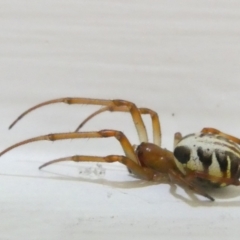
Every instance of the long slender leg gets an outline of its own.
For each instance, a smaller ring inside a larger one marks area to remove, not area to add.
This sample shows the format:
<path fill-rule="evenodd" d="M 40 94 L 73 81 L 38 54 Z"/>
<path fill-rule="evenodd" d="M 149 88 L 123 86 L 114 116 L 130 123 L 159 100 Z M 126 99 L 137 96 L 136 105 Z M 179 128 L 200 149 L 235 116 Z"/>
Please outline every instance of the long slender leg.
<path fill-rule="evenodd" d="M 131 159 L 137 164 L 139 164 L 139 162 L 133 148 L 128 139 L 121 131 L 109 130 L 100 130 L 102 131 L 83 132 L 63 133 L 59 133 L 44 135 L 32 138 L 26 140 L 13 145 L 4 150 L 0 153 L 0 156 L 13 149 L 22 145 L 24 145 L 33 142 L 45 140 L 50 141 L 54 141 L 68 139 L 92 138 L 102 138 L 115 137 L 120 143 L 123 149 L 126 156 L 127 157 Z"/>
<path fill-rule="evenodd" d="M 198 194 L 203 196 L 207 198 L 212 201 L 214 201 L 214 198 L 213 198 L 209 195 L 206 193 L 201 189 L 195 185 L 190 181 L 189 181 L 182 176 L 181 173 L 179 173 L 171 169 L 169 171 L 170 176 L 174 178 L 174 179 L 187 186 L 191 189 Z"/>
<path fill-rule="evenodd" d="M 230 135 L 224 133 L 219 130 L 212 128 L 203 128 L 201 131 L 201 133 L 211 134 L 215 134 L 225 137 L 230 140 L 238 144 L 240 144 L 240 139 Z"/>
<path fill-rule="evenodd" d="M 146 108 L 138 108 L 139 112 L 142 114 L 149 114 L 151 118 L 152 122 L 153 140 L 154 144 L 155 144 L 161 147 L 161 132 L 160 121 L 157 113 L 154 111 L 150 109 Z M 104 107 L 94 112 L 81 122 L 80 124 L 75 131 L 77 132 L 90 120 L 94 117 L 101 113 L 108 111 L 113 112 L 129 112 L 129 109 L 125 106 L 118 107 L 110 106 L 106 106 L 108 107 Z"/>
<path fill-rule="evenodd" d="M 148 138 L 145 126 L 140 113 L 138 109 L 134 103 L 128 101 L 122 100 L 104 100 L 100 99 L 82 98 L 60 98 L 41 103 L 27 110 L 20 115 L 9 127 L 10 130 L 21 118 L 22 118 L 26 115 L 34 110 L 43 106 L 55 103 L 77 104 L 82 104 L 97 105 L 109 107 L 118 107 L 125 106 L 131 114 L 136 128 L 139 136 L 140 142 L 148 142 Z"/>
<path fill-rule="evenodd" d="M 89 156 L 77 155 L 73 156 L 56 159 L 48 162 L 40 166 L 39 169 L 43 169 L 42 168 L 52 164 L 65 161 L 84 162 L 106 162 L 108 163 L 119 162 L 123 164 L 129 169 L 131 170 L 131 172 L 142 179 L 149 180 L 149 181 L 154 180 L 156 174 L 153 170 L 146 168 L 140 166 L 130 159 L 124 156 L 116 155 L 111 155 L 104 157 L 94 156 Z"/>
<path fill-rule="evenodd" d="M 94 117 L 100 114 L 101 113 L 105 112 L 106 111 L 111 111 L 112 108 L 110 107 L 103 107 L 98 110 L 94 112 L 83 120 L 76 129 L 75 132 L 77 132 L 90 120 Z M 122 108 L 123 107 L 117 109 L 119 109 L 120 112 Z"/>

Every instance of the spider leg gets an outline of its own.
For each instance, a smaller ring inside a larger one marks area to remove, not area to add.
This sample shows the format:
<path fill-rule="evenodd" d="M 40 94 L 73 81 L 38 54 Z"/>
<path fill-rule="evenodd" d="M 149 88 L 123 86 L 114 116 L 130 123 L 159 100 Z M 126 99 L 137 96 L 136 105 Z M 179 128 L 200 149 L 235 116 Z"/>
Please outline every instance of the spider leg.
<path fill-rule="evenodd" d="M 109 107 L 119 107 L 123 106 L 130 112 L 139 136 L 140 142 L 148 142 L 148 138 L 145 126 L 140 113 L 138 109 L 134 103 L 128 101 L 122 100 L 104 100 L 100 99 L 82 98 L 60 98 L 41 103 L 27 110 L 20 115 L 9 127 L 10 130 L 21 118 L 22 118 L 26 115 L 34 110 L 43 106 L 55 103 L 77 104 L 82 104 L 97 105 Z"/>
<path fill-rule="evenodd" d="M 190 179 L 186 179 L 181 173 L 176 171 L 172 169 L 170 169 L 169 172 L 170 176 L 174 178 L 174 179 L 182 184 L 187 186 L 192 190 L 198 194 L 203 196 L 207 198 L 212 201 L 214 201 L 214 197 L 213 199 L 211 196 L 206 193 L 201 189 L 190 181 Z"/>
<path fill-rule="evenodd" d="M 175 149 L 177 145 L 182 138 L 182 134 L 179 132 L 178 132 L 174 134 L 174 140 L 173 149 Z"/>
<path fill-rule="evenodd" d="M 201 133 L 212 134 L 216 134 L 226 138 L 238 144 L 240 144 L 240 139 L 230 135 L 224 133 L 217 129 L 211 128 L 203 128 L 201 131 Z"/>
<path fill-rule="evenodd" d="M 126 166 L 127 168 L 131 170 L 131 172 L 142 179 L 152 181 L 150 180 L 155 180 L 156 174 L 152 169 L 146 168 L 141 166 L 137 164 L 129 158 L 124 156 L 118 155 L 111 155 L 104 157 L 96 156 L 92 156 L 77 155 L 73 156 L 56 159 L 48 162 L 40 166 L 39 169 L 43 169 L 42 168 L 52 164 L 65 161 L 84 162 L 104 162 L 108 163 L 119 162 Z"/>
<path fill-rule="evenodd" d="M 151 118 L 152 122 L 153 141 L 155 145 L 161 146 L 161 132 L 160 121 L 157 113 L 154 111 L 150 109 L 146 108 L 138 108 L 138 110 L 140 113 L 141 114 L 149 114 Z M 90 120 L 94 117 L 101 113 L 108 111 L 113 112 L 129 112 L 129 109 L 125 106 L 115 107 L 117 106 L 109 106 L 101 108 L 100 109 L 94 112 L 81 122 L 80 124 L 75 131 L 77 132 Z"/>
<path fill-rule="evenodd" d="M 208 180 L 213 183 L 219 183 L 225 185 L 236 185 L 236 186 L 240 185 L 239 179 L 233 178 L 219 177 L 210 175 L 207 173 L 199 171 L 195 171 L 186 175 L 186 179 L 192 181 L 197 178 L 200 178 L 204 180 Z"/>
<path fill-rule="evenodd" d="M 76 129 L 75 132 L 77 132 L 90 120 L 94 117 L 101 113 L 102 113 L 106 111 L 111 111 L 112 108 L 110 107 L 103 107 L 98 110 L 94 112 L 83 120 Z M 120 112 L 120 107 L 119 110 Z"/>
<path fill-rule="evenodd" d="M 126 156 L 127 157 L 131 159 L 137 164 L 139 164 L 139 161 L 135 153 L 133 148 L 128 139 L 121 131 L 109 130 L 100 130 L 102 131 L 81 132 L 60 133 L 56 133 L 52 134 L 44 135 L 28 139 L 21 142 L 15 144 L 7 148 L 0 153 L 0 157 L 1 156 L 7 152 L 19 146 L 27 144 L 33 142 L 45 140 L 50 141 L 54 141 L 68 139 L 92 138 L 103 138 L 114 137 L 119 141 Z"/>

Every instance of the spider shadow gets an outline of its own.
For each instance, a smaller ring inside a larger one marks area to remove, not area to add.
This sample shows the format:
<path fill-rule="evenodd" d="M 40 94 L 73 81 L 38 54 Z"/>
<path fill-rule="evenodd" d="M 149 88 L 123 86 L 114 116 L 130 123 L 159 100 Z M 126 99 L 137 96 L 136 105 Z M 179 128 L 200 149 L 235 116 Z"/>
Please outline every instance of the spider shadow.
<path fill-rule="evenodd" d="M 238 201 L 231 200 L 232 198 L 240 196 L 240 190 L 238 190 L 234 187 L 228 186 L 230 187 L 218 188 L 208 188 L 204 189 L 206 193 L 207 193 L 211 196 L 214 197 L 215 201 L 211 201 L 205 198 L 206 199 L 199 199 L 198 195 L 191 190 L 185 186 L 181 186 L 181 187 L 189 198 L 185 197 L 181 194 L 177 193 L 177 190 L 178 186 L 174 184 L 170 184 L 170 192 L 175 198 L 180 200 L 188 205 L 192 207 L 240 207 L 240 203 L 239 199 Z M 226 201 L 219 201 L 220 199 L 224 199 Z M 228 200 L 230 199 L 231 201 Z"/>
<path fill-rule="evenodd" d="M 103 185 L 115 188 L 127 189 L 138 188 L 146 187 L 159 184 L 159 183 L 152 182 L 143 180 L 129 173 L 135 180 L 127 181 L 117 181 L 104 179 L 103 177 L 98 177 L 96 176 L 93 178 L 88 177 L 90 176 L 82 177 L 80 175 L 73 177 L 75 176 L 70 176 L 66 174 L 63 174 L 58 172 L 45 169 L 42 169 L 38 171 L 56 176 L 36 176 L 30 175 L 16 174 L 12 174 L 0 173 L 1 176 L 11 177 L 30 178 L 35 179 L 54 180 L 75 182 L 77 181 L 83 183 L 89 183 Z M 70 167 L 76 167 L 69 165 L 65 164 L 65 166 Z M 126 173 L 128 173 L 127 170 Z"/>
<path fill-rule="evenodd" d="M 52 174 L 58 175 L 58 177 L 46 177 L 46 178 L 54 180 L 60 180 L 75 181 L 88 183 L 95 184 L 103 185 L 114 188 L 129 189 L 146 187 L 154 185 L 158 184 L 156 183 L 155 183 L 147 181 L 137 178 L 134 175 L 135 180 L 131 181 L 117 181 L 109 180 L 102 178 L 90 179 L 92 178 L 77 176 L 79 177 L 71 177 L 67 175 L 57 173 L 52 171 L 46 170 L 41 170 L 41 171 Z"/>

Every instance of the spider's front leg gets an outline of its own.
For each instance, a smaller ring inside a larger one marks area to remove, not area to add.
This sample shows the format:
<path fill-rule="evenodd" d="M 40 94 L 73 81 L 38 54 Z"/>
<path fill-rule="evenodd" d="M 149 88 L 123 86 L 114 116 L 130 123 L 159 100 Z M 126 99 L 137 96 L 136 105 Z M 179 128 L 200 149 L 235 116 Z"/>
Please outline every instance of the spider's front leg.
<path fill-rule="evenodd" d="M 145 108 L 137 108 L 140 114 L 146 114 L 150 116 L 152 121 L 152 126 L 153 140 L 154 144 L 155 144 L 161 147 L 161 132 L 160 121 L 157 113 L 151 109 Z M 77 132 L 89 121 L 93 118 L 102 113 L 107 111 L 114 112 L 129 112 L 129 107 L 125 106 L 126 105 L 120 106 L 115 106 L 111 105 L 113 106 L 109 106 L 101 108 L 98 110 L 94 112 L 81 122 L 75 131 L 76 132 Z M 136 114 L 131 116 L 134 118 L 136 118 Z M 114 101 L 118 101 L 120 100 L 116 100 Z M 141 138 L 140 141 L 142 140 Z"/>
<path fill-rule="evenodd" d="M 128 157 L 138 164 L 138 159 L 135 153 L 133 148 L 128 139 L 121 131 L 109 130 L 100 130 L 102 131 L 81 132 L 60 133 L 56 133 L 52 134 L 44 135 L 28 139 L 13 145 L 4 150 L 0 153 L 0 156 L 13 149 L 22 145 L 24 145 L 33 142 L 45 140 L 49 141 L 53 141 L 69 139 L 73 139 L 92 138 L 102 138 L 115 137 L 120 143 L 127 157 Z"/>
<path fill-rule="evenodd" d="M 83 156 L 79 155 L 71 157 L 57 159 L 46 163 L 39 167 L 41 168 L 54 163 L 65 161 L 72 161 L 79 162 L 83 161 L 98 162 L 119 162 L 123 164 L 129 168 L 134 174 L 143 179 L 150 180 L 158 180 L 161 178 L 161 174 L 157 174 L 154 170 L 147 167 L 143 167 L 140 163 L 136 154 L 132 146 L 127 138 L 121 131 L 109 130 L 100 130 L 102 131 L 83 132 L 59 133 L 44 135 L 32 138 L 26 140 L 13 145 L 4 150 L 0 154 L 0 156 L 13 149 L 20 146 L 33 142 L 45 140 L 50 141 L 54 141 L 68 139 L 93 138 L 102 138 L 115 137 L 119 141 L 126 156 L 112 155 L 106 157 L 90 156 Z"/>
<path fill-rule="evenodd" d="M 20 115 L 9 127 L 10 130 L 20 119 L 21 119 L 26 115 L 34 110 L 44 106 L 56 103 L 65 103 L 70 105 L 73 104 L 86 104 L 93 105 L 106 106 L 106 108 L 104 108 L 110 111 L 116 109 L 121 109 L 125 111 L 130 113 L 131 115 L 139 136 L 140 142 L 148 142 L 148 138 L 145 126 L 143 120 L 139 111 L 135 104 L 131 102 L 124 100 L 117 99 L 113 100 L 96 99 L 88 98 L 79 98 L 76 97 L 72 98 L 62 98 L 50 100 L 39 104 L 27 110 Z M 160 143 L 161 137 L 160 126 L 156 126 L 159 124 L 158 123 L 156 119 L 155 122 L 156 128 L 159 128 L 159 136 L 156 136 L 158 142 L 159 141 Z"/>

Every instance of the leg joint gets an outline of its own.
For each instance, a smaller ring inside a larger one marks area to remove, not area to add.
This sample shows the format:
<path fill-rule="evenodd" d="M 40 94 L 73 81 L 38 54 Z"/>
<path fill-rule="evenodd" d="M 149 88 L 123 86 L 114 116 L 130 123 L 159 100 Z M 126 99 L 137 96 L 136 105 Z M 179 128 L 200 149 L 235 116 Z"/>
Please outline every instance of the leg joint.
<path fill-rule="evenodd" d="M 67 104 L 71 104 L 72 102 L 72 98 L 66 97 L 68 98 L 64 98 L 63 101 L 63 102 Z"/>

